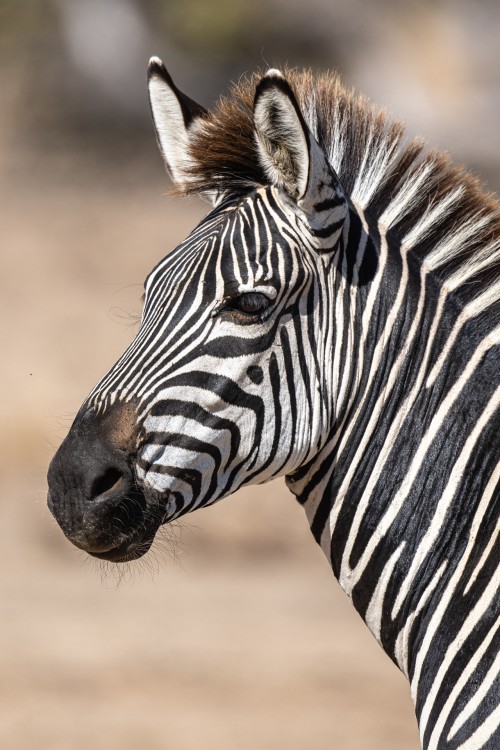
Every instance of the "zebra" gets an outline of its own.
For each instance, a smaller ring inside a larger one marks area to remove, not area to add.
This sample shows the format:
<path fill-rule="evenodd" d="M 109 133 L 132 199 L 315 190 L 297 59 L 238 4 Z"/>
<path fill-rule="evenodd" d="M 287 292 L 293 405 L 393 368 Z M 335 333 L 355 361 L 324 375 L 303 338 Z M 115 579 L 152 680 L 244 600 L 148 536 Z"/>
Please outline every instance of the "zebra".
<path fill-rule="evenodd" d="M 69 540 L 94 557 L 116 562 L 134 561 L 149 550 L 159 526 L 221 499 L 246 484 L 260 484 L 281 475 L 304 510 L 314 537 L 323 550 L 338 581 L 378 642 L 409 680 L 423 749 L 467 750 L 500 748 L 499 560 L 500 408 L 500 225 L 498 200 L 447 156 L 406 135 L 405 127 L 343 87 L 337 75 L 273 69 L 244 78 L 209 112 L 179 90 L 159 58 L 151 58 L 148 71 L 150 103 L 160 149 L 177 193 L 202 195 L 211 205 L 209 213 L 183 242 L 158 263 L 146 279 L 141 324 L 131 345 L 87 397 L 48 469 L 48 506 Z"/>

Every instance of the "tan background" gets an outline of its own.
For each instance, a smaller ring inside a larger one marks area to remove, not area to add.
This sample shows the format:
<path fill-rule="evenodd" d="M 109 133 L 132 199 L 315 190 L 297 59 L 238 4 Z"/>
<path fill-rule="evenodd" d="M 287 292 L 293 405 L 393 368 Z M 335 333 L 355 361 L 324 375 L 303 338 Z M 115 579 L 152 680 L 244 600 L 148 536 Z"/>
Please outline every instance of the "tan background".
<path fill-rule="evenodd" d="M 340 67 L 344 78 L 410 120 L 412 131 L 423 131 L 498 187 L 500 108 L 498 85 L 498 9 L 495 3 L 413 3 L 403 12 L 390 3 L 256 2 L 250 15 L 246 3 L 218 1 L 218 23 L 194 0 L 182 4 L 125 0 L 45 2 L 0 3 L 0 139 L 1 273 L 0 628 L 0 749 L 11 750 L 79 750 L 90 747 L 111 750 L 271 750 L 278 749 L 416 750 L 419 741 L 406 682 L 377 646 L 335 582 L 298 506 L 281 482 L 243 492 L 166 530 L 145 562 L 126 569 L 99 568 L 65 542 L 45 506 L 47 464 L 88 391 L 122 351 L 134 333 L 144 277 L 154 263 L 190 231 L 204 210 L 200 203 L 165 198 L 166 182 L 154 142 L 144 95 L 144 57 L 160 52 L 181 84 L 206 104 L 245 69 L 283 62 Z"/>

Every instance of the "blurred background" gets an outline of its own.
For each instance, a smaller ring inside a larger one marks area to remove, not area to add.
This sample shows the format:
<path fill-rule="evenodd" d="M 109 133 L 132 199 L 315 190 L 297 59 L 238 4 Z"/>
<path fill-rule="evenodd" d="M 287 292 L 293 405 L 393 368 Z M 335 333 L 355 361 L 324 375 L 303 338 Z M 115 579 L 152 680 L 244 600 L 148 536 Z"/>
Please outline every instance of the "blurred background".
<path fill-rule="evenodd" d="M 341 747 L 345 750 L 418 749 L 418 737 L 406 682 L 377 646 L 335 582 L 300 510 L 281 482 L 241 492 L 213 508 L 192 515 L 163 537 L 145 563 L 120 572 L 99 568 L 64 541 L 45 506 L 47 464 L 87 393 L 123 350 L 136 330 L 144 276 L 160 257 L 188 233 L 206 209 L 200 202 L 167 198 L 168 181 L 156 148 L 146 95 L 145 70 L 149 55 L 161 55 L 179 86 L 207 107 L 243 73 L 260 67 L 284 65 L 339 69 L 345 83 L 364 93 L 478 174 L 494 190 L 500 190 L 500 5 L 497 0 L 307 0 L 0 0 L 0 157 L 2 348 L 0 419 L 0 748 L 7 750 L 79 750 L 90 746 L 110 750 L 261 750 Z"/>

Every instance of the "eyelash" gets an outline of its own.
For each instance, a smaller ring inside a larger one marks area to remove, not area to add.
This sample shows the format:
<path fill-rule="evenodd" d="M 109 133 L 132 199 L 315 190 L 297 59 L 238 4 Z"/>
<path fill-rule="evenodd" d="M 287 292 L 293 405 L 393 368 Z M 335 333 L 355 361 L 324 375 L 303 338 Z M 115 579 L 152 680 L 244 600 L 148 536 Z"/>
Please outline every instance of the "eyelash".
<path fill-rule="evenodd" d="M 226 312 L 244 322 L 255 322 L 262 319 L 263 314 L 268 310 L 272 303 L 270 299 L 265 295 L 259 292 L 248 292 L 226 298 L 218 312 Z"/>

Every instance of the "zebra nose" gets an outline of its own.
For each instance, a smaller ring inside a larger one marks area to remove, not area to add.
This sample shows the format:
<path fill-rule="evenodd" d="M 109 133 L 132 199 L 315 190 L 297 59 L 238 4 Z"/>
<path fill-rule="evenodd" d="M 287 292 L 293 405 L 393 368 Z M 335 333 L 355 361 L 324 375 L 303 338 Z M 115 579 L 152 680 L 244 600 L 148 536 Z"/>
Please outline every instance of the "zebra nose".
<path fill-rule="evenodd" d="M 48 478 L 48 502 L 49 508 L 66 535 L 79 546 L 85 546 L 84 539 L 90 529 L 96 529 L 105 514 L 122 501 L 132 483 L 132 473 L 124 460 L 115 455 L 104 446 L 94 443 L 84 445 L 70 433 L 57 452 L 49 467 Z"/>
<path fill-rule="evenodd" d="M 98 501 L 101 499 L 121 493 L 124 482 L 124 473 L 120 468 L 111 465 L 101 469 L 101 472 L 92 482 L 89 495 L 89 501 Z"/>
<path fill-rule="evenodd" d="M 72 429 L 56 453 L 49 467 L 48 478 L 49 487 L 57 495 L 69 495 L 79 503 L 97 503 L 106 499 L 110 500 L 119 495 L 121 496 L 131 478 L 131 472 L 124 453 L 120 451 L 98 434 L 92 434 L 90 430 Z"/>
<path fill-rule="evenodd" d="M 114 545 L 117 532 L 136 520 L 136 516 L 141 513 L 142 497 L 135 483 L 135 479 L 127 452 L 117 445 L 112 432 L 94 415 L 85 414 L 76 419 L 70 431 L 53 458 L 48 470 L 48 504 L 51 512 L 67 537 L 77 546 L 89 552 L 102 552 Z"/>

